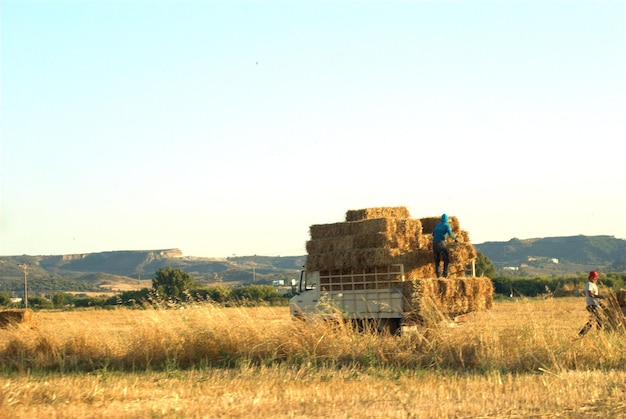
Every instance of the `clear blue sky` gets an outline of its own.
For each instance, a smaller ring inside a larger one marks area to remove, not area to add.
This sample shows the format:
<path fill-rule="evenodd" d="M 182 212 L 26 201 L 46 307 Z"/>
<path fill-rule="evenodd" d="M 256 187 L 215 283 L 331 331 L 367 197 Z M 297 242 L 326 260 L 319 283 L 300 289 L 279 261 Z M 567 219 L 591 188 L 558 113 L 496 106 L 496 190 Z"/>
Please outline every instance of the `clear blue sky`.
<path fill-rule="evenodd" d="M 407 206 L 415 219 L 448 213 L 457 216 L 474 243 L 552 236 L 605 235 L 626 238 L 626 176 L 623 150 L 626 134 L 625 1 L 361 1 L 54 1 L 2 0 L 1 5 L 1 184 L 0 255 L 39 255 L 174 248 L 189 256 L 274 255 L 304 255 L 310 225 L 343 221 L 347 210 L 383 206 Z"/>

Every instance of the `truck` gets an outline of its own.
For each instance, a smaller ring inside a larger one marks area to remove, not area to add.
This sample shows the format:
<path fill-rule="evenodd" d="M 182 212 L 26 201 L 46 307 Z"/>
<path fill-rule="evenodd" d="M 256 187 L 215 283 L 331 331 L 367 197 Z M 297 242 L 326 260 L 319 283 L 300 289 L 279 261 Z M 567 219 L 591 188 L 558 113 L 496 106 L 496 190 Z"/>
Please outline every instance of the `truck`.
<path fill-rule="evenodd" d="M 310 229 L 311 238 L 306 244 L 308 254 L 305 265 L 293 290 L 294 295 L 290 300 L 290 313 L 295 318 L 345 319 L 362 329 L 399 333 L 403 326 L 423 324 L 432 320 L 456 319 L 470 312 L 490 309 L 493 299 L 493 284 L 488 277 L 476 277 L 474 265 L 477 253 L 470 243 L 468 233 L 461 229 L 457 217 L 449 217 L 456 238 L 449 248 L 451 257 L 450 268 L 451 278 L 437 278 L 432 251 L 432 230 L 443 217 L 412 218 L 405 207 L 381 207 L 347 211 L 344 222 L 312 225 Z"/>
<path fill-rule="evenodd" d="M 314 316 L 324 319 L 333 319 L 342 318 L 350 321 L 361 330 L 368 329 L 395 334 L 399 333 L 406 310 L 404 291 L 405 274 L 403 264 L 393 264 L 385 266 L 370 267 L 359 269 L 337 269 L 308 272 L 302 269 L 299 281 L 296 285 L 295 294 L 290 300 L 290 313 L 294 318 L 305 319 Z"/>

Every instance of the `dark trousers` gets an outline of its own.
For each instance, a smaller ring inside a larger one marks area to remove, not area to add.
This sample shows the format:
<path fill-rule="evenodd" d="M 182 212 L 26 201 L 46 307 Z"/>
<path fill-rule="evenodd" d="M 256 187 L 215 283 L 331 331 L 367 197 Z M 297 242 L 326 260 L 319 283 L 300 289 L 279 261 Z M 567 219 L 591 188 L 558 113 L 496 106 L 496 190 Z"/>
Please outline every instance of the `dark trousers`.
<path fill-rule="evenodd" d="M 579 336 L 583 336 L 593 327 L 594 323 L 598 329 L 602 329 L 602 323 L 601 319 L 600 308 L 596 305 L 589 305 L 585 308 L 590 312 L 590 317 L 588 321 L 579 332 Z"/>
<path fill-rule="evenodd" d="M 447 278 L 449 274 L 449 264 L 450 260 L 448 248 L 446 247 L 445 243 L 441 242 L 433 243 L 433 252 L 434 256 L 435 270 L 437 278 L 441 277 L 440 269 L 440 265 L 443 260 L 443 276 Z"/>

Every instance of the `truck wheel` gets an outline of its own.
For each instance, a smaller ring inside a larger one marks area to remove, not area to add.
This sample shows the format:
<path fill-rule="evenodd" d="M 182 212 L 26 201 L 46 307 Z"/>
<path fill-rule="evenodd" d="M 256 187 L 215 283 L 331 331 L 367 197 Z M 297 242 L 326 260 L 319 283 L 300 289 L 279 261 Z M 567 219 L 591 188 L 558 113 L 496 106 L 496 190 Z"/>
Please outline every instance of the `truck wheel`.
<path fill-rule="evenodd" d="M 388 333 L 391 335 L 400 335 L 401 329 L 401 319 L 391 318 L 387 319 L 380 319 L 378 323 L 378 331 L 381 333 Z"/>

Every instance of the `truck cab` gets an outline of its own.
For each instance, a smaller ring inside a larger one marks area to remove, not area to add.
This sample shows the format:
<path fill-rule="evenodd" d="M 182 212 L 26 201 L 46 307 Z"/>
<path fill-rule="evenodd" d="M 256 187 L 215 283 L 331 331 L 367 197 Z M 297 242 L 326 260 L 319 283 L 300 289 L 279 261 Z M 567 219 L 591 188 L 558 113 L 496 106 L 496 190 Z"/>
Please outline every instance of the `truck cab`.
<path fill-rule="evenodd" d="M 319 272 L 315 271 L 307 275 L 306 270 L 301 270 L 299 280 L 296 285 L 295 294 L 290 300 L 290 312 L 293 317 L 300 318 L 317 311 L 316 307 L 319 300 L 318 284 L 319 280 Z"/>

